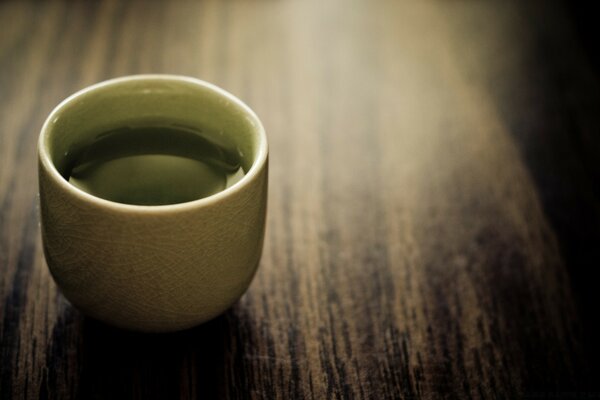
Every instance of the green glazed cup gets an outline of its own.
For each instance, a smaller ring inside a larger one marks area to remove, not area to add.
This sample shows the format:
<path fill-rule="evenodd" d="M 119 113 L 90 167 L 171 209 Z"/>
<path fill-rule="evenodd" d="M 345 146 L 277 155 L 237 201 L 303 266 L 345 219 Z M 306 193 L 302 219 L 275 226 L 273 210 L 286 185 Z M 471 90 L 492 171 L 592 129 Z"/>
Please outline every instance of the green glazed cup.
<path fill-rule="evenodd" d="M 213 85 L 193 78 L 168 75 L 138 75 L 110 80 L 89 87 L 67 98 L 52 111 L 42 128 L 38 144 L 39 184 L 42 238 L 46 260 L 54 280 L 69 301 L 87 315 L 110 324 L 130 330 L 161 332 L 185 329 L 209 320 L 228 309 L 247 290 L 259 263 L 264 239 L 267 195 L 268 151 L 265 131 L 256 114 L 236 97 Z M 63 176 L 68 149 L 103 132 L 133 123 L 157 123 L 165 121 L 202 129 L 237 147 L 247 174 L 231 187 L 208 197 L 180 204 L 149 206 L 122 204 L 96 197 L 71 185 Z"/>

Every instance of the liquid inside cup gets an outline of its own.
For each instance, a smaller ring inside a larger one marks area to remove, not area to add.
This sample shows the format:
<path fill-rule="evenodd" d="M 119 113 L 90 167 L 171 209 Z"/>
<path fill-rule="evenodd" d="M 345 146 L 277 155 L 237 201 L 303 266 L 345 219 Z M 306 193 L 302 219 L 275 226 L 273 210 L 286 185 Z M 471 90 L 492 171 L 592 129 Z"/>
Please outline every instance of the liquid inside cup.
<path fill-rule="evenodd" d="M 245 172 L 242 167 L 240 150 L 233 146 L 222 145 L 211 140 L 210 136 L 200 130 L 185 127 L 164 125 L 162 126 L 128 126 L 101 133 L 87 142 L 75 145 L 68 151 L 65 171 L 63 176 L 73 185 L 93 195 L 115 202 L 142 205 L 161 205 L 181 203 L 200 199 L 219 192 L 233 185 L 243 177 Z"/>

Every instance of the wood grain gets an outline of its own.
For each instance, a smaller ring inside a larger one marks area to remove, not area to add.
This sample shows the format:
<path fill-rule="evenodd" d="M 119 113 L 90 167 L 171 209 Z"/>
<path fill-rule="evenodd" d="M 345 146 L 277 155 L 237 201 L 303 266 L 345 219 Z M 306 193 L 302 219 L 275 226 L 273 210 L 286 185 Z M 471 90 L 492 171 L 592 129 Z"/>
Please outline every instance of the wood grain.
<path fill-rule="evenodd" d="M 458 399 L 473 398 L 600 398 L 598 329 L 595 323 L 600 259 L 599 145 L 599 77 L 566 7 L 560 3 L 440 2 L 107 1 L 103 2 L 1 2 L 0 11 L 0 397 L 57 399 L 172 398 Z M 41 124 L 54 105 L 77 89 L 111 77 L 146 72 L 186 74 L 210 81 L 241 97 L 259 114 L 269 134 L 271 157 L 268 227 L 261 267 L 248 293 L 226 314 L 193 330 L 167 335 L 144 335 L 117 330 L 86 318 L 68 304 L 53 283 L 43 259 L 38 225 L 35 145 Z"/>

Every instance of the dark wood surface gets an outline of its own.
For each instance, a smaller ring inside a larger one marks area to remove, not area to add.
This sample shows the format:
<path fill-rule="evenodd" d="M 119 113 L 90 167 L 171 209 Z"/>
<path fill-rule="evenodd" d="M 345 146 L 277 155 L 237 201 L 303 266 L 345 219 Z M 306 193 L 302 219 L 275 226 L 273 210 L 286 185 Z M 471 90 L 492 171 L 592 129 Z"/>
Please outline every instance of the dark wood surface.
<path fill-rule="evenodd" d="M 588 10 L 547 2 L 334 2 L 265 1 L 185 2 L 1 2 L 0 9 L 0 391 L 1 399 L 227 398 L 326 399 L 600 398 L 597 314 L 600 258 L 599 154 L 600 100 L 595 42 L 585 35 L 590 31 Z M 271 167 L 267 237 L 260 269 L 247 294 L 223 316 L 189 331 L 165 335 L 145 335 L 120 331 L 84 317 L 61 296 L 47 271 L 41 248 L 37 207 L 36 139 L 44 118 L 60 100 L 80 88 L 111 77 L 150 72 L 185 74 L 208 80 L 236 94 L 254 108 L 263 121 L 270 139 Z"/>

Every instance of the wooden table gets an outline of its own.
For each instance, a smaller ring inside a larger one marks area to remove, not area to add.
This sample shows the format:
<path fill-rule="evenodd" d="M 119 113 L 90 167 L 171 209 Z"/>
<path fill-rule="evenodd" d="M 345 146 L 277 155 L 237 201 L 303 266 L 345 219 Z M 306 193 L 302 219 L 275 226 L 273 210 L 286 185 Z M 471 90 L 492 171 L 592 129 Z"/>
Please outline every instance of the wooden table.
<path fill-rule="evenodd" d="M 111 1 L 105 2 L 0 2 L 0 398 L 102 399 L 247 398 L 290 399 L 383 398 L 600 398 L 598 330 L 596 326 L 600 259 L 599 81 L 594 57 L 590 58 L 570 10 L 560 3 L 341 1 L 268 1 L 186 2 Z M 81 316 L 58 292 L 44 261 L 38 226 L 36 160 L 36 141 L 41 124 L 55 104 L 78 89 L 110 77 L 149 72 L 191 75 L 216 83 L 246 101 L 262 118 L 270 139 L 271 167 L 267 234 L 261 266 L 247 294 L 226 314 L 193 330 L 167 335 L 145 335 L 117 330 Z"/>

